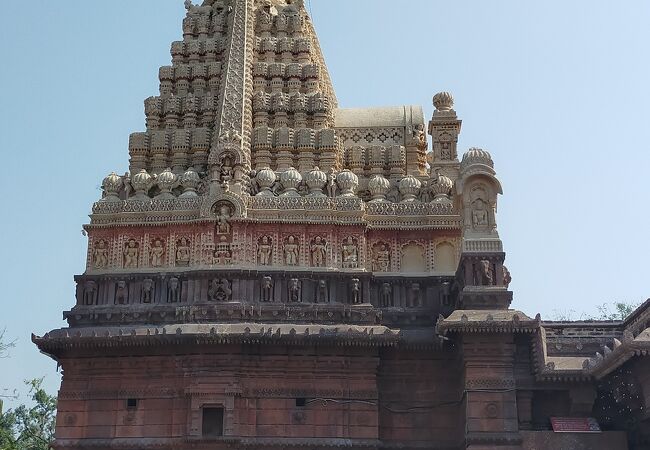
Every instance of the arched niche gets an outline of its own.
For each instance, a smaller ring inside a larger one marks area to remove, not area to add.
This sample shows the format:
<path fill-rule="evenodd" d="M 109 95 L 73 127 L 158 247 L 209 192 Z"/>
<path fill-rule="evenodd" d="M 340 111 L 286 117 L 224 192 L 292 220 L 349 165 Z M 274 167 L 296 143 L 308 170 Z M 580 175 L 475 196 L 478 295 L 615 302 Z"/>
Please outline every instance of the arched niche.
<path fill-rule="evenodd" d="M 405 245 L 402 247 L 401 262 L 401 272 L 406 273 L 418 273 L 427 272 L 426 256 L 424 247 L 420 244 L 414 242 Z"/>
<path fill-rule="evenodd" d="M 457 268 L 456 254 L 456 250 L 453 244 L 445 241 L 437 244 L 435 248 L 434 259 L 434 264 L 436 272 L 455 272 Z"/>

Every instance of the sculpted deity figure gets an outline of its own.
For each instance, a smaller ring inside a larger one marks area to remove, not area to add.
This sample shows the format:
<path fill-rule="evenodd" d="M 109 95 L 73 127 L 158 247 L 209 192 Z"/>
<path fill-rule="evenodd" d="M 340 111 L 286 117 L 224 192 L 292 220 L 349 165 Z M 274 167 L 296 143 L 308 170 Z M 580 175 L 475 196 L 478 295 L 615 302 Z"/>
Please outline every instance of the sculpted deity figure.
<path fill-rule="evenodd" d="M 420 284 L 418 283 L 414 283 L 411 285 L 410 292 L 410 306 L 413 307 L 421 307 L 421 297 Z"/>
<path fill-rule="evenodd" d="M 134 268 L 138 267 L 139 246 L 135 239 L 130 239 L 125 246 L 124 253 L 124 268 Z"/>
<path fill-rule="evenodd" d="M 163 257 L 165 252 L 164 243 L 161 239 L 155 239 L 152 244 L 150 252 L 150 263 L 152 267 L 159 267 L 163 265 Z"/>
<path fill-rule="evenodd" d="M 383 307 L 395 306 L 394 305 L 392 294 L 392 287 L 390 283 L 387 282 L 382 284 L 380 291 L 380 305 Z"/>
<path fill-rule="evenodd" d="M 124 281 L 120 281 L 117 283 L 116 290 L 115 303 L 118 304 L 128 304 L 128 290 L 127 283 Z"/>
<path fill-rule="evenodd" d="M 311 246 L 312 264 L 315 267 L 324 267 L 326 263 L 326 243 L 320 236 L 316 236 Z"/>
<path fill-rule="evenodd" d="M 384 243 L 379 243 L 375 248 L 374 256 L 373 261 L 373 271 L 382 272 L 388 272 L 390 268 L 390 255 L 388 245 Z"/>
<path fill-rule="evenodd" d="M 232 293 L 229 280 L 223 279 L 215 279 L 211 281 L 210 287 L 208 291 L 208 297 L 210 301 L 216 301 L 221 302 L 229 300 Z"/>
<path fill-rule="evenodd" d="M 289 298 L 290 302 L 302 302 L 301 295 L 301 290 L 300 281 L 296 278 L 292 278 L 289 282 Z"/>
<path fill-rule="evenodd" d="M 103 239 L 98 241 L 93 251 L 94 268 L 98 269 L 105 268 L 108 266 L 108 250 L 106 242 Z"/>
<path fill-rule="evenodd" d="M 317 288 L 316 303 L 323 302 L 323 303 L 327 303 L 328 302 L 327 285 L 327 281 L 325 280 L 319 280 Z"/>
<path fill-rule="evenodd" d="M 153 291 L 154 283 L 152 279 L 146 279 L 144 280 L 143 281 L 142 290 L 142 294 L 141 299 L 142 303 L 152 303 L 153 297 Z"/>
<path fill-rule="evenodd" d="M 332 198 L 336 197 L 338 186 L 336 182 L 336 176 L 337 178 L 336 172 L 334 168 L 331 168 L 329 174 L 328 173 L 327 190 L 327 195 Z"/>
<path fill-rule="evenodd" d="M 344 268 L 356 268 L 358 265 L 358 249 L 353 237 L 349 236 L 344 242 L 342 246 L 342 260 Z"/>
<path fill-rule="evenodd" d="M 475 230 L 485 230 L 489 225 L 487 206 L 484 200 L 478 197 L 472 204 L 472 225 Z"/>
<path fill-rule="evenodd" d="M 488 260 L 481 260 L 476 268 L 476 281 L 477 285 L 482 286 L 490 286 L 494 284 L 493 270 L 491 262 Z"/>
<path fill-rule="evenodd" d="M 169 279 L 168 286 L 168 294 L 167 301 L 170 303 L 176 303 L 180 301 L 180 283 L 179 278 L 173 277 Z"/>
<path fill-rule="evenodd" d="M 223 159 L 221 163 L 220 176 L 220 181 L 223 183 L 227 183 L 232 179 L 233 171 L 233 163 L 231 157 L 227 154 Z"/>
<path fill-rule="evenodd" d="M 84 305 L 90 306 L 96 304 L 96 300 L 97 286 L 95 281 L 89 280 L 84 283 Z"/>
<path fill-rule="evenodd" d="M 271 264 L 272 244 L 271 239 L 267 236 L 262 236 L 259 241 L 258 244 L 257 257 L 258 255 L 258 263 L 265 266 Z"/>
<path fill-rule="evenodd" d="M 273 301 L 273 282 L 271 276 L 263 276 L 261 283 L 261 302 L 269 302 Z"/>
<path fill-rule="evenodd" d="M 176 256 L 176 266 L 188 266 L 190 261 L 190 242 L 188 238 L 184 237 L 177 241 Z"/>
<path fill-rule="evenodd" d="M 229 220 L 231 216 L 231 210 L 229 206 L 222 204 L 219 209 L 219 212 L 217 216 L 217 234 L 230 234 L 231 228 L 231 224 L 230 226 Z"/>
<path fill-rule="evenodd" d="M 360 304 L 361 302 L 360 289 L 360 280 L 356 278 L 351 279 L 350 290 L 350 295 L 351 303 L 354 304 Z"/>
<path fill-rule="evenodd" d="M 503 283 L 506 288 L 508 288 L 510 283 L 511 283 L 512 279 L 511 275 L 509 271 L 506 266 L 502 266 L 503 274 Z"/>
<path fill-rule="evenodd" d="M 284 248 L 285 260 L 285 264 L 288 266 L 294 266 L 298 264 L 298 255 L 299 245 L 297 244 L 294 236 L 289 236 L 286 241 Z"/>

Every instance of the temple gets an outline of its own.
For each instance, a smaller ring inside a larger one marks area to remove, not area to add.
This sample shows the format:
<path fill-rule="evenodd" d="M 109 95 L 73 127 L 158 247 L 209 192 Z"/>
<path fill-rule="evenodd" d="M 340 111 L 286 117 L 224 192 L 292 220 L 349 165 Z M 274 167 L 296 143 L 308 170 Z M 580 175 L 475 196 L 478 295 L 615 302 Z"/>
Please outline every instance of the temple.
<path fill-rule="evenodd" d="M 70 449 L 464 449 L 650 449 L 650 301 L 622 322 L 546 322 L 511 308 L 510 276 L 496 222 L 497 196 L 503 192 L 490 153 L 475 147 L 459 154 L 457 144 L 462 125 L 449 92 L 435 94 L 433 116 L 426 121 L 421 106 L 340 109 L 314 29 L 301 0 L 205 0 L 200 7 L 187 0 L 182 40 L 171 44 L 171 65 L 159 69 L 160 93 L 145 100 L 146 130 L 130 135 L 128 174 L 111 173 L 102 181 L 103 195 L 91 208 L 86 271 L 76 277 L 76 303 L 64 316 L 68 326 L 32 338 L 41 351 L 57 361 L 64 373 L 59 393 L 55 449 Z"/>

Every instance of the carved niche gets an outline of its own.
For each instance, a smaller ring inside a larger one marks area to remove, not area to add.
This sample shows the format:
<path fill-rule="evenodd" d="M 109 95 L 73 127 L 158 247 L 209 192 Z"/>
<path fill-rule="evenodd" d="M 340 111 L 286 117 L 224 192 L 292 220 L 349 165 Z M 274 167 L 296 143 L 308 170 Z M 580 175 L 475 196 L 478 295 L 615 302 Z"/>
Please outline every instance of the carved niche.
<path fill-rule="evenodd" d="M 123 263 L 124 268 L 138 268 L 139 250 L 139 243 L 134 239 L 129 239 L 126 243 L 124 247 L 123 256 L 124 256 Z"/>
<path fill-rule="evenodd" d="M 357 239 L 351 236 L 347 236 L 344 240 L 341 247 L 342 255 L 342 268 L 358 268 L 359 260 L 358 254 L 359 254 L 358 248 L 358 244 Z"/>
<path fill-rule="evenodd" d="M 83 298 L 84 305 L 89 306 L 97 304 L 97 285 L 95 281 L 89 280 L 84 283 Z"/>
<path fill-rule="evenodd" d="M 167 286 L 167 303 L 176 303 L 180 302 L 181 296 L 181 284 L 179 279 L 175 277 L 171 277 L 168 281 Z"/>
<path fill-rule="evenodd" d="M 417 273 L 427 272 L 426 255 L 425 249 L 422 244 L 415 242 L 410 242 L 402 246 L 401 251 L 401 261 L 400 272 Z"/>
<path fill-rule="evenodd" d="M 260 300 L 262 302 L 273 302 L 273 279 L 269 276 L 264 276 L 261 281 L 261 285 Z"/>
<path fill-rule="evenodd" d="M 326 280 L 322 279 L 318 281 L 316 289 L 315 303 L 329 303 L 328 284 Z"/>
<path fill-rule="evenodd" d="M 273 243 L 272 238 L 267 235 L 263 235 L 258 239 L 257 248 L 257 256 L 258 264 L 264 266 L 271 265 L 272 261 L 272 257 Z"/>
<path fill-rule="evenodd" d="M 374 244 L 372 248 L 372 270 L 375 272 L 389 272 L 391 267 L 390 247 L 387 243 L 383 242 L 379 242 Z"/>
<path fill-rule="evenodd" d="M 208 298 L 210 301 L 223 302 L 230 301 L 232 294 L 231 286 L 230 282 L 226 279 L 213 279 L 210 284 L 210 287 L 208 291 Z"/>
<path fill-rule="evenodd" d="M 109 256 L 108 243 L 104 239 L 100 239 L 96 243 L 92 252 L 93 265 L 95 269 L 102 269 L 108 267 L 109 261 Z"/>
<path fill-rule="evenodd" d="M 310 247 L 311 262 L 313 267 L 325 267 L 327 264 L 327 244 L 325 240 L 320 236 L 315 236 L 312 241 Z"/>
<path fill-rule="evenodd" d="M 284 262 L 286 266 L 294 266 L 298 265 L 299 257 L 299 251 L 300 247 L 297 239 L 294 235 L 290 235 L 285 238 L 284 247 Z"/>
<path fill-rule="evenodd" d="M 302 285 L 300 280 L 296 278 L 290 278 L 288 285 L 288 296 L 289 302 L 294 303 L 302 303 Z"/>
<path fill-rule="evenodd" d="M 151 267 L 160 267 L 164 265 L 165 245 L 165 241 L 160 238 L 156 238 L 152 241 L 149 253 L 149 259 Z"/>
<path fill-rule="evenodd" d="M 142 284 L 141 297 L 141 303 L 154 303 L 154 281 L 148 278 L 143 280 Z"/>
<path fill-rule="evenodd" d="M 228 201 L 222 200 L 215 203 L 213 207 L 213 212 L 216 218 L 215 230 L 215 234 L 219 236 L 230 236 L 232 232 L 231 218 L 235 211 L 234 205 Z"/>
<path fill-rule="evenodd" d="M 380 290 L 380 307 L 390 307 L 394 306 L 394 302 L 392 286 L 390 283 L 386 282 L 381 285 Z"/>
<path fill-rule="evenodd" d="M 189 266 L 190 262 L 191 252 L 191 243 L 189 238 L 186 237 L 182 237 L 176 241 L 175 264 L 177 266 L 184 267 Z"/>
<path fill-rule="evenodd" d="M 354 278 L 350 280 L 349 293 L 350 304 L 362 304 L 361 291 L 361 283 L 358 278 Z"/>
<path fill-rule="evenodd" d="M 490 224 L 490 195 L 487 187 L 482 184 L 477 184 L 472 187 L 469 194 L 471 211 L 471 226 L 474 231 L 483 232 L 489 231 L 491 227 Z"/>
<path fill-rule="evenodd" d="M 115 293 L 115 304 L 120 305 L 129 304 L 129 298 L 128 285 L 126 281 L 121 280 L 117 282 Z"/>

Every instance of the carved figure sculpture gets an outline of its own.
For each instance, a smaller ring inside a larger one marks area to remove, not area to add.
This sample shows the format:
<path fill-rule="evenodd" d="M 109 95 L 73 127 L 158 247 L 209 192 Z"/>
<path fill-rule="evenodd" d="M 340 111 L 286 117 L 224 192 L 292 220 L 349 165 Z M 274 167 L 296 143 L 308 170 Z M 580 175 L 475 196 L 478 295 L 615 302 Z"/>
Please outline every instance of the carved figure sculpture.
<path fill-rule="evenodd" d="M 153 293 L 154 281 L 151 279 L 146 279 L 144 280 L 143 281 L 142 288 L 142 292 L 141 299 L 142 303 L 152 303 L 153 301 Z"/>
<path fill-rule="evenodd" d="M 372 263 L 373 271 L 382 272 L 388 272 L 390 267 L 390 254 L 387 243 L 380 243 L 375 246 L 373 259 Z"/>
<path fill-rule="evenodd" d="M 152 247 L 150 251 L 150 263 L 152 267 L 159 267 L 163 265 L 163 258 L 165 250 L 164 246 L 164 242 L 160 239 L 155 239 L 152 244 Z"/>
<path fill-rule="evenodd" d="M 190 261 L 190 242 L 188 238 L 184 237 L 177 241 L 176 256 L 176 266 L 188 266 Z"/>
<path fill-rule="evenodd" d="M 338 188 L 336 181 L 336 172 L 334 168 L 332 168 L 331 167 L 329 175 L 328 173 L 327 190 L 327 195 L 332 198 L 336 197 L 337 192 Z"/>
<path fill-rule="evenodd" d="M 421 307 L 421 295 L 420 287 L 419 283 L 413 283 L 411 284 L 410 293 L 410 306 L 413 307 Z"/>
<path fill-rule="evenodd" d="M 271 239 L 267 236 L 262 236 L 259 241 L 258 244 L 257 257 L 258 255 L 258 263 L 265 266 L 271 264 L 272 244 Z"/>
<path fill-rule="evenodd" d="M 511 275 L 509 271 L 506 266 L 502 266 L 503 274 L 503 285 L 507 288 L 508 288 L 510 283 L 511 283 L 512 279 Z"/>
<path fill-rule="evenodd" d="M 301 295 L 301 282 L 297 278 L 293 278 L 289 280 L 288 288 L 289 290 L 289 302 L 302 302 Z"/>
<path fill-rule="evenodd" d="M 179 278 L 173 277 L 169 279 L 168 286 L 168 292 L 167 301 L 170 303 L 178 303 L 180 300 L 180 283 Z"/>
<path fill-rule="evenodd" d="M 208 291 L 208 297 L 210 301 L 224 302 L 229 300 L 231 296 L 232 292 L 230 282 L 225 279 L 215 279 L 211 281 L 210 287 Z"/>
<path fill-rule="evenodd" d="M 327 281 L 325 280 L 319 280 L 318 283 L 315 302 L 318 303 L 327 303 L 329 302 L 327 289 L 328 288 Z"/>
<path fill-rule="evenodd" d="M 228 205 L 222 204 L 219 208 L 219 212 L 217 216 L 217 234 L 230 234 L 231 230 L 231 226 L 229 222 L 232 212 Z"/>
<path fill-rule="evenodd" d="M 486 202 L 482 198 L 478 198 L 472 202 L 472 221 L 473 229 L 477 231 L 485 231 L 489 226 L 488 211 Z"/>
<path fill-rule="evenodd" d="M 451 304 L 451 283 L 449 282 L 442 282 L 440 288 L 440 301 L 442 306 L 450 306 Z"/>
<path fill-rule="evenodd" d="M 361 302 L 360 287 L 360 280 L 356 278 L 351 279 L 350 290 L 350 299 L 352 304 L 360 304 Z"/>
<path fill-rule="evenodd" d="M 481 260 L 476 267 L 476 281 L 477 285 L 482 286 L 488 286 L 493 285 L 493 271 L 491 262 L 488 260 Z"/>
<path fill-rule="evenodd" d="M 90 306 L 91 305 L 95 305 L 96 303 L 97 284 L 91 280 L 87 280 L 84 285 L 84 294 L 83 292 L 84 305 Z"/>
<path fill-rule="evenodd" d="M 120 305 L 124 304 L 128 304 L 128 289 L 126 281 L 119 281 L 116 288 L 115 303 L 116 304 Z"/>
<path fill-rule="evenodd" d="M 106 268 L 108 265 L 108 250 L 106 240 L 105 242 L 103 239 L 98 241 L 93 251 L 93 255 L 94 267 L 97 269 Z"/>
<path fill-rule="evenodd" d="M 230 155 L 225 155 L 221 163 L 220 173 L 220 177 L 219 179 L 221 183 L 228 183 L 232 179 L 233 171 L 233 164 Z"/>
<path fill-rule="evenodd" d="M 342 246 L 342 263 L 343 268 L 358 268 L 358 249 L 353 237 L 347 237 L 347 238 Z"/>
<path fill-rule="evenodd" d="M 311 247 L 312 265 L 315 267 L 324 267 L 326 263 L 326 242 L 319 236 L 317 236 L 312 243 Z"/>
<path fill-rule="evenodd" d="M 393 298 L 392 293 L 392 287 L 390 283 L 387 282 L 382 284 L 380 291 L 380 306 L 385 307 L 394 306 Z"/>
<path fill-rule="evenodd" d="M 269 276 L 263 276 L 261 283 L 261 302 L 273 302 L 273 279 Z"/>
<path fill-rule="evenodd" d="M 285 265 L 290 266 L 294 266 L 298 264 L 298 256 L 299 246 L 296 242 L 295 236 L 289 236 L 286 241 L 284 248 L 285 260 Z"/>
<path fill-rule="evenodd" d="M 133 239 L 129 239 L 129 240 L 125 246 L 124 253 L 124 268 L 134 268 L 138 267 L 139 246 L 137 242 Z"/>

